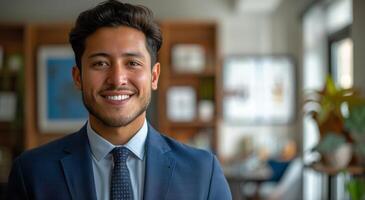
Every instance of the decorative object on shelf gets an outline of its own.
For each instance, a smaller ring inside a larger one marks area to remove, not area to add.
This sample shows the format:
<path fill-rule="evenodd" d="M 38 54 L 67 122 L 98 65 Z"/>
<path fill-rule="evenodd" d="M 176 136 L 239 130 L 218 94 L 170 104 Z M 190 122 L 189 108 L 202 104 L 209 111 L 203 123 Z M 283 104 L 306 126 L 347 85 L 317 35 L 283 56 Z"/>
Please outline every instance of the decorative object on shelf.
<path fill-rule="evenodd" d="M 3 62 L 3 66 L 0 72 L 0 81 L 1 79 L 0 88 L 0 121 L 7 122 L 6 128 L 5 129 L 9 132 L 15 132 L 21 130 L 23 126 L 23 115 L 24 117 L 23 109 L 24 103 L 23 99 L 24 95 L 24 63 L 22 54 L 20 50 L 9 53 L 4 52 L 6 56 L 1 61 Z"/>
<path fill-rule="evenodd" d="M 24 65 L 23 61 L 23 57 L 22 54 L 18 53 L 14 53 L 9 55 L 8 54 L 7 61 L 7 66 L 10 71 L 19 71 L 21 67 L 25 66 Z"/>
<path fill-rule="evenodd" d="M 225 59 L 223 70 L 223 116 L 225 121 L 232 123 L 258 123 L 285 124 L 291 122 L 295 116 L 295 71 L 293 61 L 287 56 L 236 56 Z"/>
<path fill-rule="evenodd" d="M 212 149 L 211 143 L 213 131 L 211 128 L 208 128 L 200 130 L 198 134 L 197 134 L 190 140 L 188 144 L 197 148 L 206 150 L 211 151 Z"/>
<path fill-rule="evenodd" d="M 14 121 L 16 116 L 16 112 L 17 98 L 15 93 L 13 92 L 5 91 L 1 91 L 0 94 L 0 121 L 9 122 L 10 122 Z"/>
<path fill-rule="evenodd" d="M 199 95 L 198 99 L 199 99 L 198 105 L 198 109 L 199 119 L 203 122 L 209 122 L 213 120 L 214 116 L 215 107 L 214 102 L 214 79 L 208 78 L 202 78 L 198 87 L 198 91 Z"/>
<path fill-rule="evenodd" d="M 3 61 L 4 55 L 4 51 L 2 46 L 0 46 L 0 71 L 3 67 Z"/>
<path fill-rule="evenodd" d="M 74 131 L 84 124 L 87 118 L 87 112 L 82 103 L 82 99 L 80 91 L 78 91 L 74 85 L 71 74 L 71 68 L 75 65 L 74 56 L 71 47 L 67 45 L 49 45 L 45 46 L 41 46 L 38 50 L 38 115 L 39 113 L 38 122 L 41 133 L 55 133 L 70 132 Z"/>
<path fill-rule="evenodd" d="M 205 52 L 204 47 L 198 44 L 176 44 L 171 48 L 173 70 L 176 72 L 181 73 L 198 73 L 203 71 L 205 66 Z"/>
<path fill-rule="evenodd" d="M 323 163 L 327 166 L 330 167 L 337 169 L 343 169 L 347 167 L 352 157 L 352 147 L 350 143 L 348 143 L 343 135 L 332 133 L 327 133 L 320 141 L 316 147 L 315 146 L 315 150 L 319 152 L 321 154 Z"/>
<path fill-rule="evenodd" d="M 167 94 L 167 115 L 170 120 L 176 122 L 190 122 L 196 119 L 196 92 L 193 87 L 189 86 L 173 86 L 168 89 Z"/>
<path fill-rule="evenodd" d="M 199 115 L 199 119 L 204 122 L 208 122 L 212 121 L 212 120 L 214 116 L 214 102 L 211 100 L 199 100 L 198 105 Z"/>

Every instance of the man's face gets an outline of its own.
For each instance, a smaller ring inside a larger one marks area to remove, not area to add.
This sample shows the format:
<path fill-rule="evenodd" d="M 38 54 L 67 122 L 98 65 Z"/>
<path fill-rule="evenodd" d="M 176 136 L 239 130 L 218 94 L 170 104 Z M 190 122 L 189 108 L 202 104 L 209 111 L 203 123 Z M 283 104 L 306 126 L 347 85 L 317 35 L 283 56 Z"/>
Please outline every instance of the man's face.
<path fill-rule="evenodd" d="M 85 50 L 81 58 L 82 68 L 82 74 L 77 67 L 73 67 L 73 77 L 76 85 L 82 91 L 83 97 L 83 101 L 90 114 L 90 117 L 95 119 L 107 126 L 116 127 L 126 126 L 136 119 L 144 119 L 146 110 L 150 101 L 151 95 L 151 89 L 156 90 L 159 76 L 160 68 L 159 63 L 156 63 L 151 70 L 151 58 L 146 47 L 146 39 L 143 33 L 136 29 L 124 26 L 117 27 L 107 27 L 101 28 L 87 38 L 85 42 Z"/>

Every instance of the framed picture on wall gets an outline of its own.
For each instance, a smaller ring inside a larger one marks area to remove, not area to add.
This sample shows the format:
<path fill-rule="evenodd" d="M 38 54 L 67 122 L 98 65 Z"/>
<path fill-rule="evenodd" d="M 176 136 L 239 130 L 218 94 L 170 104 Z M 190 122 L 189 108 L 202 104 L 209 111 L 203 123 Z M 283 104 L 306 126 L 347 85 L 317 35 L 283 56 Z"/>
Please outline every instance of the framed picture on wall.
<path fill-rule="evenodd" d="M 40 46 L 38 50 L 38 62 L 37 66 L 38 84 L 38 125 L 41 133 L 63 133 L 75 131 L 81 127 L 86 121 L 88 114 L 83 105 L 81 93 L 74 85 L 72 78 L 72 68 L 75 64 L 73 52 L 70 46 L 66 45 L 49 45 L 45 46 Z"/>
<path fill-rule="evenodd" d="M 295 67 L 292 59 L 287 56 L 234 56 L 226 59 L 224 63 L 223 74 L 223 116 L 225 121 L 235 123 L 248 123 L 285 124 L 291 122 L 295 114 Z"/>

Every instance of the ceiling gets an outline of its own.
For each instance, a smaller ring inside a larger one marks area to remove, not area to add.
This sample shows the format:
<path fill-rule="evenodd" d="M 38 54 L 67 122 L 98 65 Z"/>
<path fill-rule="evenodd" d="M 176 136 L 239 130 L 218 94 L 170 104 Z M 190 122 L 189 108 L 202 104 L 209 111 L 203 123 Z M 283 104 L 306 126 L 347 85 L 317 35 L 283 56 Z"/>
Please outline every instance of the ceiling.
<path fill-rule="evenodd" d="M 183 0 L 185 1 L 177 0 L 123 0 L 121 1 L 145 5 L 153 10 L 157 19 L 188 18 L 211 19 L 222 18 L 233 13 L 244 14 L 254 14 L 263 15 L 275 12 L 280 3 L 286 0 Z M 0 0 L 0 21 L 13 22 L 30 22 L 73 21 L 80 12 L 97 4 L 105 0 L 61 0 L 11 0 L 13 1 Z M 305 1 L 303 0 L 288 0 L 291 1 Z"/>

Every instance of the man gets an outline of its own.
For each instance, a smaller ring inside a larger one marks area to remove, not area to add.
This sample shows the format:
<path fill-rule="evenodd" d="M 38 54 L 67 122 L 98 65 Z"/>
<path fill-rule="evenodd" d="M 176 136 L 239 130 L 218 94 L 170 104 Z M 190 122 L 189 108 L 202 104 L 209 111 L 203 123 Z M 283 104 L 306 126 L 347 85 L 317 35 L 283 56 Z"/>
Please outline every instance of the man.
<path fill-rule="evenodd" d="M 160 64 L 156 61 L 157 53 L 162 43 L 162 38 L 159 28 L 153 21 L 151 11 L 144 7 L 121 3 L 114 0 L 110 0 L 80 14 L 70 34 L 70 42 L 74 51 L 77 66 L 73 67 L 72 74 L 76 87 L 82 91 L 83 101 L 89 113 L 88 122 L 81 130 L 66 137 L 25 153 L 15 160 L 9 179 L 8 199 L 66 200 L 67 199 L 84 200 L 134 199 L 159 200 L 166 199 L 177 200 L 181 199 L 188 200 L 212 199 L 219 200 L 231 199 L 229 188 L 216 157 L 210 153 L 188 147 L 162 135 L 152 128 L 146 120 L 146 112 L 151 96 L 151 90 L 156 90 L 160 72 Z"/>

